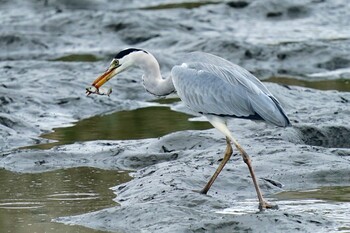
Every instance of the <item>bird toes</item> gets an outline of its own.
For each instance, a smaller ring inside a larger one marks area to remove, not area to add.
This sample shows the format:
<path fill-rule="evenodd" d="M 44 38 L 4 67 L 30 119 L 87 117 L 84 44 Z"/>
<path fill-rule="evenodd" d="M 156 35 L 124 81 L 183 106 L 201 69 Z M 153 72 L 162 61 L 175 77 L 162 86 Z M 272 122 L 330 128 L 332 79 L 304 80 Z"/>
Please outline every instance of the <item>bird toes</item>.
<path fill-rule="evenodd" d="M 276 204 L 271 204 L 265 201 L 262 202 L 264 203 L 260 203 L 259 206 L 259 210 L 262 211 L 263 211 L 267 209 L 271 209 L 275 210 L 279 209 L 278 205 Z"/>

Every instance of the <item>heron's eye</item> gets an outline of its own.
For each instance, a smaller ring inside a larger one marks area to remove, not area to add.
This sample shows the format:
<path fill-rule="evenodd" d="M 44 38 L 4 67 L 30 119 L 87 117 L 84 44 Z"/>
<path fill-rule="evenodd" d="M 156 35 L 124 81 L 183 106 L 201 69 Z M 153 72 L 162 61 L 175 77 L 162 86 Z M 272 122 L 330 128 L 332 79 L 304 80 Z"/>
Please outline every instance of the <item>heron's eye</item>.
<path fill-rule="evenodd" d="M 113 59 L 110 66 L 111 66 L 115 67 L 119 65 L 119 60 Z"/>

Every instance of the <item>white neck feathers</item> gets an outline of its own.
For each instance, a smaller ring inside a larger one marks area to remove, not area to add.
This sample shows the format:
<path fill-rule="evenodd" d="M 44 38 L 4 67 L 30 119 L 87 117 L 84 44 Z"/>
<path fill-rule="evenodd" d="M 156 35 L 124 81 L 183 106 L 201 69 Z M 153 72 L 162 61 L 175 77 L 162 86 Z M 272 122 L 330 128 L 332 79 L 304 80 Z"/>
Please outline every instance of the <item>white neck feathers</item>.
<path fill-rule="evenodd" d="M 171 93 L 175 90 L 172 80 L 172 78 L 170 77 L 163 79 L 160 70 L 159 64 L 155 57 L 152 54 L 143 52 L 137 54 L 137 57 L 135 57 L 135 65 L 139 66 L 144 72 L 144 74 L 142 78 L 143 80 L 143 84 L 146 90 L 152 94 L 159 96 L 162 96 L 167 95 Z"/>

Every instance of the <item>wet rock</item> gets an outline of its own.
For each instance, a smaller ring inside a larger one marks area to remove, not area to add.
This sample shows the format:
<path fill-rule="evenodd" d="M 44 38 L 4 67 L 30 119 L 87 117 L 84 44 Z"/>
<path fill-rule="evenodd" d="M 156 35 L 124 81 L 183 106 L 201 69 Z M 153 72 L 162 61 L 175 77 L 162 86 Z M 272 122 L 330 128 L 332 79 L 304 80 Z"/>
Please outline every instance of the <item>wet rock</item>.
<path fill-rule="evenodd" d="M 318 128 L 313 126 L 300 126 L 296 128 L 300 131 L 300 138 L 302 142 L 308 145 L 335 148 L 350 148 L 350 129 L 346 127 L 342 126 L 327 126 Z"/>
<path fill-rule="evenodd" d="M 317 65 L 318 67 L 323 68 L 329 70 L 335 70 L 344 68 L 348 68 L 350 65 L 350 60 L 340 57 L 335 57 L 330 60 L 326 62 L 318 64 Z"/>

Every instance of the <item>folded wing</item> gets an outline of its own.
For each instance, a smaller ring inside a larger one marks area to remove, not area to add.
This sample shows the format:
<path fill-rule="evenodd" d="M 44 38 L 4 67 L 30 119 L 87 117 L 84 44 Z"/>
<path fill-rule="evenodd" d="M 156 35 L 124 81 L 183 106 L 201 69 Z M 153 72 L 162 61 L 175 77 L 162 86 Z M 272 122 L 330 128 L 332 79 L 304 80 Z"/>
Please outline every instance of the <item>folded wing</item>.
<path fill-rule="evenodd" d="M 193 110 L 203 114 L 211 114 L 221 116 L 226 116 L 247 118 L 254 119 L 261 119 L 278 126 L 288 126 L 290 123 L 282 107 L 278 101 L 256 77 L 243 68 L 221 58 L 205 53 L 198 52 L 190 54 L 184 59 L 185 63 L 172 69 L 172 76 L 174 85 L 181 99 Z"/>

